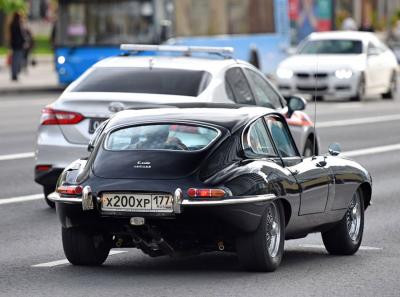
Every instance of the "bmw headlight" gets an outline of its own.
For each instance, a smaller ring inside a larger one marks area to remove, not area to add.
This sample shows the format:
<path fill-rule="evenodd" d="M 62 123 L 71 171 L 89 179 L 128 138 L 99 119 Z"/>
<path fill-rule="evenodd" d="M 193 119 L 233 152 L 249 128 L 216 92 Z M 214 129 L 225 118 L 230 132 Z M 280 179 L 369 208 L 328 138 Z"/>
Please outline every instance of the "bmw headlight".
<path fill-rule="evenodd" d="M 276 73 L 279 78 L 281 78 L 290 79 L 293 75 L 293 71 L 289 69 L 282 68 L 278 68 Z"/>
<path fill-rule="evenodd" d="M 339 79 L 347 79 L 351 78 L 351 77 L 353 73 L 351 70 L 347 69 L 340 69 L 335 71 L 335 76 Z"/>

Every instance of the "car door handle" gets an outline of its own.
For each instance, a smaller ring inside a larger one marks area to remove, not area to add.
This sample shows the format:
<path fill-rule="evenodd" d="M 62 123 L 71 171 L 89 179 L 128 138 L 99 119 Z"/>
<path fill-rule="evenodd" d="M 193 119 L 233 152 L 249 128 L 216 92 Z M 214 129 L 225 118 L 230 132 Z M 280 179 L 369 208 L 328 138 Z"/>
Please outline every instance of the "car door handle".
<path fill-rule="evenodd" d="M 317 168 L 318 167 L 322 167 L 326 166 L 327 162 L 325 161 L 320 161 L 316 163 Z"/>

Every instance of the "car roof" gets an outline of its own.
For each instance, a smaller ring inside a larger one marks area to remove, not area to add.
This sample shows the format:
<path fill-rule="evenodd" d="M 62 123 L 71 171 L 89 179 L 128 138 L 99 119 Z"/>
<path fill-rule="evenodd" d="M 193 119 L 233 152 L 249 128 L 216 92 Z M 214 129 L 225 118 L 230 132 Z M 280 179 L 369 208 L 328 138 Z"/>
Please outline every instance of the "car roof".
<path fill-rule="evenodd" d="M 308 40 L 330 39 L 340 39 L 359 40 L 368 40 L 372 39 L 377 38 L 376 35 L 370 32 L 348 31 L 329 31 L 325 32 L 316 32 L 312 33 L 308 36 Z"/>
<path fill-rule="evenodd" d="M 248 63 L 229 58 L 226 59 L 222 58 L 201 58 L 197 57 L 175 56 L 137 56 L 131 55 L 129 56 L 117 56 L 108 58 L 101 61 L 94 65 L 94 67 L 152 67 L 178 69 L 193 70 L 213 72 L 217 72 L 231 65 Z"/>
<path fill-rule="evenodd" d="M 235 104 L 213 103 L 181 103 L 162 106 L 162 105 L 157 106 L 163 108 L 152 107 L 136 109 L 128 109 L 115 114 L 110 120 L 107 126 L 106 130 L 118 126 L 138 123 L 183 121 L 188 122 L 209 124 L 226 128 L 233 133 L 253 120 L 266 114 L 272 113 L 279 115 L 275 110 L 267 108 L 255 106 L 250 106 Z"/>

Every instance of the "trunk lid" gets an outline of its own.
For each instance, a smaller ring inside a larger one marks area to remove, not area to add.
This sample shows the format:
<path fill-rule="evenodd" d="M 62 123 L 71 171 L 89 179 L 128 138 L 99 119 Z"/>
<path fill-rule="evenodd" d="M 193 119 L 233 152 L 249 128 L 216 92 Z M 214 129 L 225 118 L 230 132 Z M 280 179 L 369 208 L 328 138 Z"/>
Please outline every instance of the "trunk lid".
<path fill-rule="evenodd" d="M 90 93 L 66 92 L 59 101 L 58 99 L 52 106 L 52 109 L 79 113 L 83 115 L 85 119 L 74 125 L 59 125 L 64 136 L 69 142 L 77 144 L 87 144 L 89 141 L 96 127 L 103 121 L 114 115 L 116 111 L 111 111 L 109 107 L 124 108 L 137 107 L 163 103 L 190 102 L 199 102 L 199 97 L 193 97 L 170 95 L 144 94 L 118 93 Z"/>

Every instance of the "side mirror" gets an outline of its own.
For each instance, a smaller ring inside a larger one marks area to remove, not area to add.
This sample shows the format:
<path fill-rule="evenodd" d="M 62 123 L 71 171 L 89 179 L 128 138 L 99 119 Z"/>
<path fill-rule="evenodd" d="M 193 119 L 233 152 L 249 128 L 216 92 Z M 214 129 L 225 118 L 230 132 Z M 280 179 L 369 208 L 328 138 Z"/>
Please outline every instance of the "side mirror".
<path fill-rule="evenodd" d="M 307 103 L 305 99 L 301 97 L 293 96 L 294 97 L 290 97 L 288 101 L 288 112 L 287 116 L 290 118 L 295 110 L 304 110 L 306 107 Z"/>
<path fill-rule="evenodd" d="M 340 145 L 336 142 L 334 142 L 330 144 L 328 150 L 329 154 L 333 156 L 338 156 L 341 151 Z"/>

